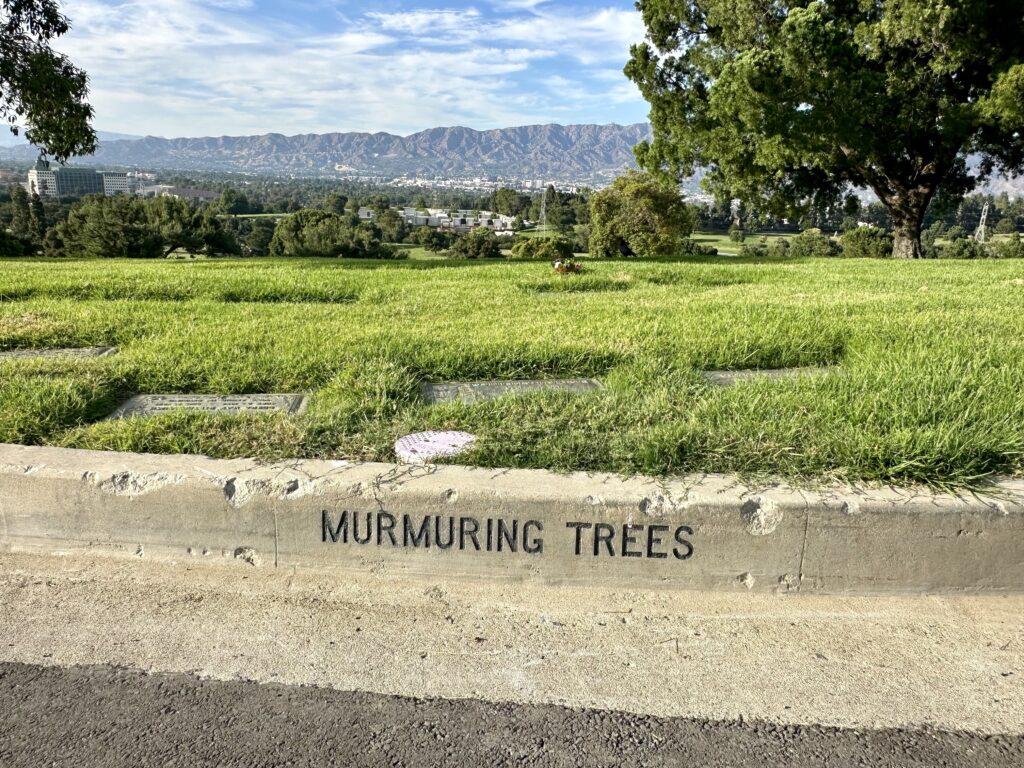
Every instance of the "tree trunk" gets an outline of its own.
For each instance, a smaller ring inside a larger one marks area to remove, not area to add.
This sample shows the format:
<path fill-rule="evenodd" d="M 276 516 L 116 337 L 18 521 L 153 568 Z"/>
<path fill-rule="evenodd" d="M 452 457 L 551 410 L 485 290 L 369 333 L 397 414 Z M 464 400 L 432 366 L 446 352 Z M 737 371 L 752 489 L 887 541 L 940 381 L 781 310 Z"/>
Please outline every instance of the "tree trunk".
<path fill-rule="evenodd" d="M 923 258 L 923 252 L 921 244 L 921 224 L 914 226 L 896 226 L 894 232 L 894 240 L 892 256 L 897 259 L 918 259 Z"/>
<path fill-rule="evenodd" d="M 887 205 L 894 227 L 894 235 L 893 258 L 902 259 L 919 259 L 924 257 L 921 241 L 924 216 L 935 190 L 920 189 L 897 196 Z"/>

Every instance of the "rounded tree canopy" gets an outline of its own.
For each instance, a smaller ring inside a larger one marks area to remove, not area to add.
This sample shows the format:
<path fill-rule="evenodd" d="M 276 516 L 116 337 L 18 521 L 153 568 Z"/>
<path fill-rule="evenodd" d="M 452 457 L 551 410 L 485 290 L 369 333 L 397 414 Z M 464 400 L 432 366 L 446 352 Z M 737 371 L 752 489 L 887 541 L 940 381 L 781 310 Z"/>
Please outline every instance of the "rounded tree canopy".
<path fill-rule="evenodd" d="M 877 0 L 870 2 L 822 0 L 638 0 L 650 41 L 633 47 L 626 72 L 650 103 L 654 139 L 638 147 L 638 160 L 648 169 L 677 174 L 707 168 L 706 185 L 717 194 L 755 201 L 779 215 L 793 215 L 814 206 L 834 206 L 850 185 L 872 189 L 890 212 L 896 228 L 896 255 L 920 256 L 919 236 L 925 209 L 939 190 L 963 194 L 996 169 L 1012 172 L 1024 169 L 1024 9 L 1019 0 Z"/>

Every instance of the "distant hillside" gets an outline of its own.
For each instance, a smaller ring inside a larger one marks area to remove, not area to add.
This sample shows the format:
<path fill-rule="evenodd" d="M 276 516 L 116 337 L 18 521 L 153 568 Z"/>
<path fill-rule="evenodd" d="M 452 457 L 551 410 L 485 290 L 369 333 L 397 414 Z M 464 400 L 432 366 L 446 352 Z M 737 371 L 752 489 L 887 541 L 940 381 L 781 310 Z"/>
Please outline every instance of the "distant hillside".
<path fill-rule="evenodd" d="M 22 131 L 16 136 L 4 125 L 0 125 L 0 148 L 6 148 L 19 147 L 27 149 L 28 145 L 24 137 L 24 132 Z M 97 136 L 101 142 L 106 142 L 126 140 L 137 140 L 144 137 L 136 135 L 117 133 L 97 130 Z M 35 151 L 29 150 L 34 157 Z M 3 156 L 2 150 L 0 150 L 0 157 Z"/>
<path fill-rule="evenodd" d="M 238 137 L 161 139 L 150 137 L 129 141 L 103 141 L 96 155 L 77 162 L 115 166 L 171 169 L 316 174 L 333 171 L 338 165 L 355 174 L 369 175 L 462 176 L 508 176 L 522 178 L 577 180 L 612 178 L 634 164 L 632 148 L 651 133 L 648 124 L 626 125 L 541 125 L 483 131 L 459 127 L 430 129 L 405 137 L 384 133 L 349 133 L 311 134 L 288 137 L 278 134 Z M 0 158 L 25 159 L 31 152 L 27 147 L 0 150 Z"/>

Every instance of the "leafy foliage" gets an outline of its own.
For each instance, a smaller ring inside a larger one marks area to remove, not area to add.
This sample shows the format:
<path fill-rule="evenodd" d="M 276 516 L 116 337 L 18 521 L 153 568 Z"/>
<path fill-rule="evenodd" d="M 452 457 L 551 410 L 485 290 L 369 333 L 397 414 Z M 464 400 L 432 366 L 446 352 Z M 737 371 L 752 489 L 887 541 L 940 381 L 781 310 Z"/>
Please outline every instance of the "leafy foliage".
<path fill-rule="evenodd" d="M 939 190 L 961 194 L 997 168 L 1013 172 L 1024 166 L 1024 18 L 1019 0 L 876 0 L 872 2 L 825 2 L 810 0 L 638 0 L 651 41 L 634 47 L 626 71 L 650 104 L 655 140 L 637 147 L 641 166 L 674 174 L 688 173 L 699 165 L 710 169 L 705 183 L 721 198 L 738 197 L 785 216 L 839 205 L 849 184 L 872 188 L 890 213 L 895 227 L 895 256 L 921 256 L 919 238 L 925 210 Z M 969 171 L 966 159 L 972 153 L 982 158 L 978 173 Z"/>
<path fill-rule="evenodd" d="M 886 258 L 892 255 L 893 240 L 890 234 L 883 229 L 871 226 L 857 227 L 846 232 L 840 237 L 840 242 L 844 256 L 850 258 Z"/>
<path fill-rule="evenodd" d="M 182 200 L 166 197 L 146 199 L 120 195 L 111 197 L 89 196 L 72 207 L 67 220 L 49 231 L 44 242 L 46 256 L 101 258 L 160 258 L 178 249 L 193 253 L 238 253 L 238 245 L 215 216 Z"/>
<path fill-rule="evenodd" d="M 418 228 L 412 235 L 413 242 L 422 246 L 427 250 L 434 253 L 438 253 L 451 248 L 455 241 L 456 237 L 454 233 L 442 231 L 425 226 Z"/>
<path fill-rule="evenodd" d="M 8 122 L 16 134 L 18 124 L 27 124 L 26 139 L 62 162 L 73 155 L 91 154 L 96 149 L 96 136 L 90 124 L 94 112 L 87 102 L 87 76 L 65 56 L 53 50 L 49 43 L 69 31 L 69 23 L 56 0 L 0 0 L 0 118 Z"/>
<path fill-rule="evenodd" d="M 344 195 L 332 191 L 325 196 L 322 207 L 327 211 L 341 215 L 345 214 L 348 202 L 348 198 Z"/>
<path fill-rule="evenodd" d="M 616 179 L 612 186 L 593 194 L 590 199 L 591 211 L 590 254 L 597 257 L 634 256 L 657 257 L 677 254 L 684 240 L 692 233 L 695 223 L 695 214 L 685 203 L 674 185 L 668 184 L 649 174 L 630 172 Z"/>
<path fill-rule="evenodd" d="M 789 241 L 788 255 L 796 258 L 819 257 L 831 257 L 839 255 L 841 251 L 840 246 L 833 240 L 816 229 L 810 229 L 804 231 Z"/>
<path fill-rule="evenodd" d="M 986 250 L 984 246 L 973 239 L 965 238 L 959 238 L 950 241 L 939 248 L 937 254 L 940 259 L 979 259 L 986 257 Z"/>
<path fill-rule="evenodd" d="M 394 208 L 387 208 L 377 214 L 374 220 L 374 224 L 379 228 L 383 241 L 391 243 L 399 243 L 404 241 L 408 234 L 408 227 L 403 220 L 399 213 Z"/>
<path fill-rule="evenodd" d="M 16 185 L 11 188 L 11 209 L 12 215 L 10 225 L 10 230 L 14 236 L 27 241 L 31 236 L 32 229 L 31 218 L 31 205 L 28 193 L 22 185 Z"/>
<path fill-rule="evenodd" d="M 992 241 L 986 245 L 986 251 L 991 258 L 1007 259 L 1011 258 L 1018 259 L 1024 258 L 1024 242 L 1019 233 L 1014 232 L 1009 238 Z"/>
<path fill-rule="evenodd" d="M 478 227 L 465 234 L 459 235 L 448 253 L 453 257 L 468 259 L 501 258 L 501 245 L 497 237 L 489 228 Z"/>
<path fill-rule="evenodd" d="M 0 258 L 19 257 L 25 255 L 25 251 L 24 246 L 21 240 L 13 235 L 1 229 L 0 230 Z"/>
<path fill-rule="evenodd" d="M 530 196 L 512 189 L 503 187 L 493 192 L 490 208 L 499 214 L 522 217 L 528 215 L 532 201 Z"/>
<path fill-rule="evenodd" d="M 572 259 L 574 252 L 573 242 L 564 237 L 536 237 L 532 238 L 524 238 L 514 245 L 511 252 L 512 258 L 535 259 L 542 259 L 550 261 Z"/>
<path fill-rule="evenodd" d="M 777 238 L 760 237 L 756 243 L 747 242 L 742 245 L 739 254 L 742 257 L 775 258 L 783 258 L 790 255 L 790 249 L 789 242 L 782 238 Z"/>
<path fill-rule="evenodd" d="M 340 215 L 319 209 L 304 209 L 279 221 L 270 244 L 270 254 L 281 256 L 305 256 L 388 259 L 405 258 L 402 254 L 382 241 L 380 229 L 370 222 L 360 222 L 356 217 Z"/>
<path fill-rule="evenodd" d="M 214 208 L 222 213 L 233 216 L 250 214 L 255 212 L 246 195 L 238 191 L 231 187 L 224 189 L 219 200 L 214 204 Z"/>

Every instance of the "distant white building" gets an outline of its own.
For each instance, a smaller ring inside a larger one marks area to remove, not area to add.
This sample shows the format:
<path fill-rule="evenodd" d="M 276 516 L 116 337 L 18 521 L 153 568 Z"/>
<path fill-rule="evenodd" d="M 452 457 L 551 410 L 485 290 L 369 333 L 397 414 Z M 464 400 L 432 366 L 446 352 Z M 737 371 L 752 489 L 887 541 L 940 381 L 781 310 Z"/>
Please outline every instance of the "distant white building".
<path fill-rule="evenodd" d="M 425 210 L 409 207 L 397 210 L 404 223 L 411 227 L 425 227 L 460 232 L 467 232 L 476 228 L 485 227 L 500 233 L 512 233 L 514 229 L 515 217 L 507 216 L 487 211 L 475 211 L 466 209 L 454 210 L 430 208 Z M 361 206 L 358 210 L 359 219 L 369 221 L 376 217 L 373 209 Z"/>
<path fill-rule="evenodd" d="M 28 174 L 28 191 L 41 197 L 57 198 L 80 197 L 90 194 L 111 195 L 130 193 L 131 189 L 127 173 L 101 172 L 86 168 L 58 166 L 52 169 L 49 162 L 39 159 Z"/>
<path fill-rule="evenodd" d="M 37 194 L 41 197 L 59 197 L 57 189 L 56 176 L 54 171 L 50 170 L 47 163 L 44 167 L 41 162 L 37 162 L 36 166 L 28 172 L 28 192 L 31 194 Z"/>
<path fill-rule="evenodd" d="M 514 228 L 515 217 L 507 216 L 488 211 L 475 211 L 464 209 L 451 212 L 437 211 L 438 228 L 451 229 L 457 231 L 468 231 L 476 228 L 485 227 L 498 232 L 511 232 Z M 436 211 L 432 210 L 430 214 L 434 215 Z"/>
<path fill-rule="evenodd" d="M 107 172 L 102 173 L 104 192 L 105 196 L 111 196 L 119 194 L 129 194 L 131 191 L 131 186 L 127 173 Z"/>
<path fill-rule="evenodd" d="M 428 211 L 424 211 L 414 208 L 406 207 L 399 213 L 406 224 L 413 227 L 430 226 L 431 215 Z"/>
<path fill-rule="evenodd" d="M 219 200 L 221 196 L 218 192 L 188 187 L 180 187 L 169 185 L 151 185 L 138 188 L 137 194 L 146 197 L 172 197 L 198 203 L 202 202 L 209 203 Z"/>

